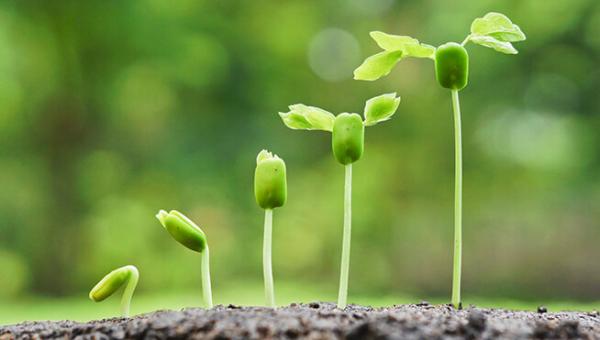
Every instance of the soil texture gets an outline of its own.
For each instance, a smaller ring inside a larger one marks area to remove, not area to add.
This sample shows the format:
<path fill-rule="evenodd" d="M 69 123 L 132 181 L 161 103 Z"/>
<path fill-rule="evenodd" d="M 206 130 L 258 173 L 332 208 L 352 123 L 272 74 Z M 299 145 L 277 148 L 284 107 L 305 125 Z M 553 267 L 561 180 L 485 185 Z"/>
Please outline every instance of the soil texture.
<path fill-rule="evenodd" d="M 19 339 L 209 339 L 435 339 L 600 339 L 600 312 L 549 312 L 542 306 L 535 312 L 516 311 L 470 307 L 459 311 L 447 305 L 431 305 L 424 302 L 419 304 L 401 305 L 385 308 L 375 308 L 353 305 L 341 310 L 331 303 L 293 304 L 275 309 L 259 307 L 219 306 L 209 310 L 193 308 L 176 311 L 158 311 L 129 318 L 115 318 L 86 322 L 63 321 L 53 322 L 28 322 L 0 327 L 0 340 Z"/>

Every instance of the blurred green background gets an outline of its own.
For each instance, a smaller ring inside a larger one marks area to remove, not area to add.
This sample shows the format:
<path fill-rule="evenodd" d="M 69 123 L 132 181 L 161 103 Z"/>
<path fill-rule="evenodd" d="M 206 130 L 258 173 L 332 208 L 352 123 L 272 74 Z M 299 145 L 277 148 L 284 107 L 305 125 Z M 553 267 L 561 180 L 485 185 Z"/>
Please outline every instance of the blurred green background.
<path fill-rule="evenodd" d="M 265 147 L 287 160 L 289 201 L 274 216 L 274 276 L 279 303 L 336 298 L 342 230 L 343 167 L 333 160 L 328 133 L 290 131 L 276 115 L 298 101 L 337 112 L 361 112 L 367 98 L 396 91 L 404 98 L 393 121 L 367 129 L 365 157 L 354 166 L 354 216 L 349 301 L 379 305 L 422 300 L 447 302 L 450 296 L 453 223 L 453 128 L 450 93 L 436 84 L 431 60 L 404 59 L 389 76 L 375 82 L 352 81 L 352 70 L 378 49 L 367 33 L 373 30 L 410 35 L 432 45 L 465 39 L 472 20 L 490 11 L 504 12 L 527 33 L 528 41 L 514 45 L 521 53 L 511 57 L 469 43 L 471 65 L 469 86 L 461 92 L 464 148 L 464 243 L 463 302 L 529 308 L 540 302 L 567 308 L 598 308 L 600 297 L 600 95 L 600 2 L 593 0 L 396 1 L 392 0 L 284 1 L 3 1 L 0 10 L 0 323 L 42 318 L 87 318 L 118 314 L 116 298 L 98 305 L 86 300 L 88 290 L 111 268 L 134 263 L 142 274 L 132 311 L 200 305 L 200 257 L 175 243 L 153 217 L 159 209 L 180 209 L 200 224 L 209 237 L 215 302 L 262 304 L 261 280 L 262 212 L 253 200 L 253 174 L 256 154 Z"/>

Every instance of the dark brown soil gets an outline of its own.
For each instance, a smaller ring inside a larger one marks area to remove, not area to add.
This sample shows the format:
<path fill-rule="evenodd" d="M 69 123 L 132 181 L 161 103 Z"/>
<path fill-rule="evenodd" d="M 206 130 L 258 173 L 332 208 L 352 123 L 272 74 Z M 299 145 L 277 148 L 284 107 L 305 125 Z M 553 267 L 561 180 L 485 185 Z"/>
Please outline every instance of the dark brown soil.
<path fill-rule="evenodd" d="M 159 311 L 130 318 L 115 318 L 82 323 L 69 321 L 49 322 L 28 322 L 0 328 L 0 340 L 13 339 L 41 339 L 66 338 L 89 339 L 128 338 L 163 339 L 172 338 L 213 339 L 304 338 L 317 339 L 484 339 L 495 338 L 512 339 L 539 338 L 558 339 L 600 339 L 600 312 L 548 312 L 542 307 L 536 312 L 510 311 L 497 309 L 469 308 L 458 310 L 446 305 L 431 305 L 424 303 L 413 305 L 401 305 L 388 308 L 374 308 L 352 305 L 340 311 L 332 303 L 312 303 L 307 304 L 297 304 L 275 309 L 256 307 L 218 306 L 211 310 L 197 309 L 187 309 L 180 311 Z"/>

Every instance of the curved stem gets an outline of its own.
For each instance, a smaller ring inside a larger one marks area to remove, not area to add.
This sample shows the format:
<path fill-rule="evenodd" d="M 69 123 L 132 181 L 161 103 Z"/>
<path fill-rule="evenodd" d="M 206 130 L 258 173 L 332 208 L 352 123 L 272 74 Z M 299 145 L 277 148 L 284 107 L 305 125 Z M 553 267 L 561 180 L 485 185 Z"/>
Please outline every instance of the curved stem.
<path fill-rule="evenodd" d="M 210 274 L 210 268 L 209 249 L 207 245 L 204 250 L 201 254 L 202 260 L 201 270 L 202 280 L 203 296 L 205 303 L 206 308 L 213 308 L 212 295 L 211 283 Z"/>
<path fill-rule="evenodd" d="M 344 219 L 343 240 L 339 290 L 338 297 L 338 308 L 345 308 L 347 301 L 348 280 L 349 272 L 350 251 L 351 241 L 351 203 L 352 181 L 352 164 L 347 164 L 345 167 L 345 176 L 344 199 Z"/>
<path fill-rule="evenodd" d="M 139 278 L 139 271 L 134 267 L 130 269 L 130 275 L 126 286 L 121 299 L 121 313 L 123 317 L 128 317 L 130 312 L 130 306 L 133 294 L 137 285 Z"/>
<path fill-rule="evenodd" d="M 455 138 L 455 196 L 454 219 L 454 262 L 453 275 L 452 304 L 457 308 L 460 306 L 461 300 L 460 292 L 461 280 L 462 239 L 462 152 L 461 119 L 460 107 L 458 90 L 452 90 L 452 100 L 454 116 Z"/>
<path fill-rule="evenodd" d="M 263 270 L 265 289 L 265 293 L 266 303 L 268 307 L 276 307 L 275 302 L 274 289 L 272 269 L 272 259 L 271 255 L 272 251 L 272 227 L 273 209 L 265 209 L 264 233 L 263 246 Z"/>

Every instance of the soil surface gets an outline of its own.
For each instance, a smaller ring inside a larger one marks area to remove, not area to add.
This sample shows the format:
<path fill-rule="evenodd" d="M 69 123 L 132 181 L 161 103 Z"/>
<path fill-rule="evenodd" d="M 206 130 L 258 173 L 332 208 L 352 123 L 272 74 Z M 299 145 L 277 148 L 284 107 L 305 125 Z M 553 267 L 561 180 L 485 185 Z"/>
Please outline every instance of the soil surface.
<path fill-rule="evenodd" d="M 536 312 L 513 311 L 470 307 L 458 311 L 447 305 L 431 305 L 424 302 L 416 305 L 402 305 L 386 308 L 375 308 L 352 305 L 343 310 L 336 309 L 335 304 L 326 303 L 295 304 L 275 309 L 256 307 L 218 306 L 210 310 L 193 308 L 180 311 L 159 311 L 128 318 L 113 318 L 82 323 L 70 321 L 46 322 L 27 322 L 15 325 L 0 327 L 0 340 L 15 339 L 52 339 L 56 338 L 99 339 L 165 339 L 170 338 L 211 339 L 305 338 L 312 339 L 487 339 L 491 338 L 514 339 L 539 338 L 558 339 L 600 339 L 600 312 L 547 312 L 542 306 Z"/>

